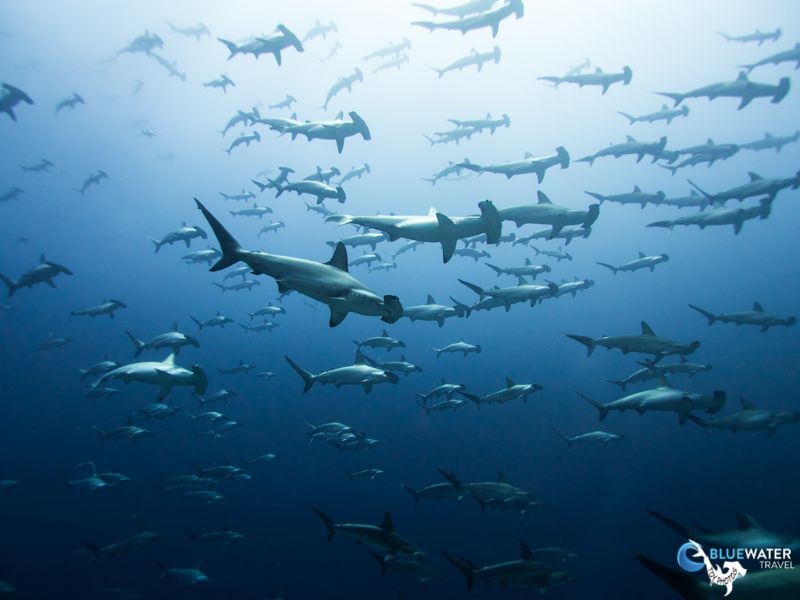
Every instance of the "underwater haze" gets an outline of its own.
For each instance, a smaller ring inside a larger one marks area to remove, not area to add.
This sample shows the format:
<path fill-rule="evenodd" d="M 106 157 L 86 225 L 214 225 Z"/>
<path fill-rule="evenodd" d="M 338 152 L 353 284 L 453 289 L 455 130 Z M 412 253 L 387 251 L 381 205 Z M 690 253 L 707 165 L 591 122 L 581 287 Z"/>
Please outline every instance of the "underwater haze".
<path fill-rule="evenodd" d="M 797 239 L 800 222 L 800 5 L 789 0 L 667 3 L 515 0 L 345 1 L 41 2 L 0 3 L 0 400 L 0 596 L 16 598 L 380 599 L 523 598 L 539 591 L 557 599 L 722 598 L 727 589 L 675 560 L 680 546 L 800 548 L 797 460 L 800 450 L 800 347 Z M 800 597 L 800 571 L 744 560 L 748 572 L 732 582 L 731 599 Z"/>

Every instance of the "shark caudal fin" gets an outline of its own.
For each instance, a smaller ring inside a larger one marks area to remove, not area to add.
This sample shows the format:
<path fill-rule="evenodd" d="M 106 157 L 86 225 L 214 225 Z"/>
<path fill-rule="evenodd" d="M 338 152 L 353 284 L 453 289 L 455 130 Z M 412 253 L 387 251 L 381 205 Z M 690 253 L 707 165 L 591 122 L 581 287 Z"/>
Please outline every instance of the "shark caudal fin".
<path fill-rule="evenodd" d="M 333 539 L 335 532 L 335 522 L 325 513 L 320 509 L 314 506 L 311 506 L 312 510 L 318 515 L 326 527 L 328 533 L 327 538 L 328 543 Z"/>
<path fill-rule="evenodd" d="M 576 392 L 577 395 L 588 402 L 598 410 L 599 416 L 599 421 L 603 421 L 607 417 L 609 410 L 607 407 L 587 396 L 578 392 Z"/>
<path fill-rule="evenodd" d="M 572 447 L 573 440 L 563 434 L 559 431 L 555 429 L 552 430 L 567 444 L 568 448 Z"/>
<path fill-rule="evenodd" d="M 608 383 L 610 383 L 614 384 L 618 386 L 622 389 L 623 393 L 627 391 L 627 382 L 620 380 L 607 380 Z"/>
<path fill-rule="evenodd" d="M 674 106 L 678 106 L 685 98 L 685 95 L 680 93 L 673 93 L 655 92 L 658 94 L 669 98 L 674 101 Z"/>
<path fill-rule="evenodd" d="M 616 275 L 619 269 L 616 267 L 607 263 L 599 262 L 595 263 L 606 268 L 612 271 L 614 275 Z"/>
<path fill-rule="evenodd" d="M 216 38 L 225 45 L 229 52 L 228 60 L 232 59 L 239 51 L 237 44 L 227 40 L 220 38 Z"/>
<path fill-rule="evenodd" d="M 196 205 L 201 211 L 211 227 L 218 241 L 223 255 L 221 259 L 210 268 L 210 271 L 215 272 L 226 268 L 241 260 L 242 248 L 238 242 L 200 201 L 195 198 Z"/>
<path fill-rule="evenodd" d="M 410 493 L 413 497 L 415 501 L 415 504 L 418 505 L 419 503 L 420 496 L 418 491 L 411 487 L 401 483 L 401 487 Z"/>
<path fill-rule="evenodd" d="M 440 549 L 441 554 L 460 571 L 467 581 L 467 590 L 471 591 L 475 583 L 475 572 L 476 566 L 465 559 L 452 556 L 442 549 Z"/>
<path fill-rule="evenodd" d="M 637 553 L 633 556 L 637 561 L 671 587 L 682 596 L 690 600 L 702 600 L 708 596 L 701 586 L 700 581 L 688 573 L 673 569 L 657 562 L 643 555 Z"/>
<path fill-rule="evenodd" d="M 565 336 L 578 342 L 586 346 L 588 352 L 587 356 L 591 356 L 592 353 L 595 347 L 595 343 L 593 339 L 588 337 L 572 334 L 564 334 Z"/>
<path fill-rule="evenodd" d="M 694 305 L 690 304 L 688 306 L 702 315 L 707 318 L 709 326 L 713 324 L 716 320 L 716 316 L 709 312 Z"/>
<path fill-rule="evenodd" d="M 618 111 L 618 115 L 619 114 L 625 117 L 625 118 L 629 120 L 629 124 L 634 124 L 637 120 L 637 118 L 627 113 L 620 111 Z"/>
<path fill-rule="evenodd" d="M 468 282 L 462 279 L 458 279 L 459 283 L 465 286 L 477 294 L 478 294 L 480 300 L 484 299 L 486 295 L 486 291 L 478 285 Z"/>
<path fill-rule="evenodd" d="M 126 331 L 126 335 L 127 335 L 134 345 L 135 349 L 135 357 L 138 357 L 144 349 L 145 345 L 142 341 L 136 338 L 128 331 Z"/>
<path fill-rule="evenodd" d="M 652 516 L 660 521 L 687 539 L 691 538 L 693 534 L 685 527 L 679 523 L 668 517 L 651 509 L 647 509 L 647 512 Z"/>
<path fill-rule="evenodd" d="M 309 392 L 314 383 L 314 379 L 312 374 L 298 366 L 294 361 L 287 356 L 284 357 L 290 365 L 295 371 L 304 381 L 304 388 L 303 393 Z"/>
<path fill-rule="evenodd" d="M 9 278 L 2 274 L 0 274 L 0 278 L 7 287 L 8 289 L 8 296 L 12 297 L 18 288 L 17 282 Z"/>

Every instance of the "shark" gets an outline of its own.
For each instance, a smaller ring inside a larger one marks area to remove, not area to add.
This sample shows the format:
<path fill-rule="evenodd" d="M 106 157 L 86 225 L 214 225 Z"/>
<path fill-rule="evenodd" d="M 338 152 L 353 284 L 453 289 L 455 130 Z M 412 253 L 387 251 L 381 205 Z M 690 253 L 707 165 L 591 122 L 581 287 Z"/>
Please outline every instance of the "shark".
<path fill-rule="evenodd" d="M 664 103 L 660 110 L 642 115 L 638 116 L 633 116 L 627 113 L 618 111 L 618 113 L 626 118 L 632 126 L 636 122 L 653 123 L 659 121 L 666 121 L 667 125 L 671 124 L 672 120 L 679 117 L 687 117 L 689 113 L 689 108 L 685 105 L 678 109 L 671 109 Z"/>
<path fill-rule="evenodd" d="M 495 244 L 499 242 L 502 225 L 497 209 L 491 201 L 485 200 L 477 204 L 481 214 L 461 217 L 449 217 L 432 207 L 426 216 L 399 215 L 381 216 L 358 216 L 339 214 L 326 217 L 326 221 L 336 222 L 340 225 L 353 224 L 384 232 L 391 241 L 403 238 L 415 241 L 440 243 L 442 250 L 443 263 L 447 263 L 453 255 L 458 240 L 485 233 L 488 243 Z"/>
<path fill-rule="evenodd" d="M 340 324 L 350 312 L 371 316 L 379 316 L 384 322 L 393 323 L 403 314 L 402 304 L 397 296 L 391 295 L 380 296 L 348 273 L 347 250 L 342 243 L 337 244 L 332 257 L 326 264 L 308 260 L 243 249 L 239 243 L 204 205 L 195 199 L 197 206 L 204 215 L 218 240 L 223 256 L 210 270 L 219 271 L 241 261 L 247 264 L 255 275 L 268 275 L 277 281 L 279 294 L 293 290 L 328 305 L 331 311 L 329 324 L 332 328 Z"/>
<path fill-rule="evenodd" d="M 552 167 L 559 166 L 563 169 L 569 168 L 570 158 L 569 154 L 563 146 L 558 146 L 555 155 L 536 157 L 530 153 L 525 153 L 522 160 L 503 163 L 483 165 L 466 160 L 457 164 L 458 168 L 480 173 L 493 173 L 505 175 L 509 179 L 514 176 L 533 173 L 537 175 L 538 183 L 542 183 L 546 171 Z"/>
<path fill-rule="evenodd" d="M 647 227 L 656 227 L 672 229 L 676 226 L 682 226 L 697 225 L 701 230 L 711 226 L 719 226 L 732 225 L 734 229 L 734 234 L 739 235 L 745 221 L 758 219 L 763 220 L 768 218 L 771 213 L 772 200 L 768 197 L 760 199 L 758 205 L 743 208 L 739 207 L 733 208 L 727 208 L 722 205 L 715 205 L 706 211 L 685 216 L 670 220 L 657 221 L 647 225 Z"/>
<path fill-rule="evenodd" d="M 17 122 L 17 117 L 14 110 L 17 105 L 24 103 L 33 106 L 34 102 L 29 95 L 20 89 L 7 83 L 3 83 L 0 93 L 0 113 L 6 113 L 13 121 Z"/>
<path fill-rule="evenodd" d="M 163 361 L 155 361 L 132 363 L 123 365 L 104 374 L 95 383 L 93 387 L 101 386 L 110 381 L 118 379 L 124 383 L 137 382 L 159 386 L 158 401 L 163 400 L 175 386 L 191 386 L 198 395 L 205 393 L 208 383 L 207 377 L 204 370 L 199 364 L 195 364 L 189 369 L 176 365 L 174 353 L 170 353 Z"/>
<path fill-rule="evenodd" d="M 497 7 L 479 13 L 461 17 L 454 21 L 437 22 L 427 21 L 413 21 L 411 25 L 422 27 L 431 32 L 438 29 L 459 31 L 463 34 L 485 28 L 491 28 L 492 38 L 496 37 L 499 30 L 499 26 L 502 21 L 513 15 L 518 19 L 524 17 L 524 5 L 522 0 L 504 0 L 504 3 Z"/>
<path fill-rule="evenodd" d="M 437 73 L 439 78 L 451 71 L 460 71 L 471 66 L 475 66 L 480 73 L 484 64 L 493 62 L 499 64 L 501 57 L 501 49 L 495 45 L 492 51 L 482 53 L 473 48 L 470 50 L 470 54 L 455 61 L 442 68 L 429 67 Z"/>
<path fill-rule="evenodd" d="M 551 236 L 555 236 L 567 225 L 578 225 L 585 229 L 591 226 L 599 216 L 599 204 L 590 205 L 587 210 L 572 209 L 554 204 L 544 192 L 538 191 L 538 203 L 534 205 L 521 205 L 505 208 L 498 211 L 502 220 L 514 222 L 517 227 L 527 224 L 543 224 L 552 226 Z"/>
<path fill-rule="evenodd" d="M 519 558 L 498 563 L 479 566 L 463 557 L 452 556 L 445 551 L 441 550 L 444 557 L 457 568 L 466 579 L 468 592 L 472 590 L 477 580 L 496 584 L 503 588 L 509 587 L 538 590 L 540 594 L 544 594 L 552 587 L 564 585 L 578 580 L 566 572 L 553 567 L 544 562 L 537 560 L 536 555 L 524 541 L 520 541 L 520 551 Z"/>
<path fill-rule="evenodd" d="M 57 287 L 53 280 L 58 274 L 71 275 L 75 274 L 71 270 L 64 266 L 54 262 L 47 260 L 44 254 L 42 254 L 38 265 L 23 274 L 16 280 L 10 278 L 0 273 L 0 279 L 7 286 L 9 297 L 13 296 L 19 289 L 26 288 L 31 288 L 35 285 L 42 284 L 46 284 L 53 288 Z"/>
<path fill-rule="evenodd" d="M 633 353 L 650 354 L 654 356 L 657 361 L 669 355 L 675 355 L 684 356 L 692 353 L 700 347 L 700 341 L 695 341 L 688 343 L 678 342 L 657 336 L 653 330 L 646 322 L 641 321 L 641 333 L 637 335 L 605 336 L 595 339 L 573 334 L 564 334 L 565 336 L 582 344 L 587 348 L 587 356 L 590 356 L 596 347 L 603 347 L 607 349 L 618 349 L 624 354 Z"/>
<path fill-rule="evenodd" d="M 340 77 L 331 87 L 328 92 L 324 102 L 321 108 L 327 110 L 328 105 L 333 98 L 340 92 L 345 89 L 350 93 L 352 90 L 352 85 L 357 82 L 363 82 L 364 78 L 362 72 L 357 66 L 351 75 Z"/>
<path fill-rule="evenodd" d="M 576 84 L 580 87 L 589 86 L 602 86 L 602 95 L 606 94 L 609 88 L 612 84 L 620 82 L 626 86 L 630 84 L 633 74 L 630 66 L 624 66 L 620 73 L 606 73 L 598 66 L 594 73 L 583 73 L 568 75 L 562 77 L 556 76 L 547 76 L 539 77 L 538 79 L 554 84 L 555 89 L 563 83 L 569 83 Z"/>
<path fill-rule="evenodd" d="M 239 45 L 231 41 L 220 38 L 217 40 L 225 45 L 229 52 L 228 61 L 240 54 L 246 55 L 251 53 L 257 60 L 261 54 L 273 54 L 278 65 L 282 65 L 282 50 L 292 47 L 299 52 L 305 52 L 302 43 L 295 34 L 282 24 L 279 24 L 273 33 L 267 36 L 256 37 L 252 40 L 246 43 Z"/>
<path fill-rule="evenodd" d="M 372 139 L 368 126 L 362 117 L 355 110 L 348 113 L 350 120 L 344 120 L 342 111 L 337 115 L 336 119 L 325 121 L 310 121 L 287 126 L 283 129 L 283 133 L 291 133 L 293 140 L 296 135 L 304 135 L 309 142 L 314 139 L 335 140 L 339 154 L 343 151 L 345 139 L 352 136 L 361 135 L 364 140 L 368 141 Z"/>
<path fill-rule="evenodd" d="M 649 268 L 652 273 L 657 264 L 667 262 L 670 258 L 668 254 L 662 253 L 663 254 L 649 256 L 640 251 L 638 258 L 619 266 L 615 266 L 607 263 L 597 262 L 597 264 L 611 270 L 614 275 L 618 273 L 627 271 L 632 272 L 639 270 Z"/>
<path fill-rule="evenodd" d="M 718 321 L 724 323 L 732 323 L 738 325 L 754 325 L 760 328 L 762 333 L 768 331 L 770 327 L 779 326 L 789 327 L 795 325 L 797 321 L 796 317 L 792 316 L 788 317 L 778 317 L 765 312 L 762 306 L 759 302 L 754 302 L 751 310 L 729 313 L 725 313 L 715 314 L 700 308 L 692 304 L 687 305 L 702 315 L 708 320 L 709 327 Z"/>
<path fill-rule="evenodd" d="M 750 81 L 746 73 L 741 70 L 736 80 L 716 83 L 694 89 L 684 93 L 656 92 L 658 94 L 672 99 L 676 107 L 686 99 L 706 97 L 711 101 L 720 97 L 738 98 L 740 102 L 737 110 L 743 109 L 755 99 L 761 97 L 770 97 L 773 104 L 780 103 L 790 91 L 790 81 L 788 77 L 781 78 L 777 84 L 771 84 L 759 83 Z"/>

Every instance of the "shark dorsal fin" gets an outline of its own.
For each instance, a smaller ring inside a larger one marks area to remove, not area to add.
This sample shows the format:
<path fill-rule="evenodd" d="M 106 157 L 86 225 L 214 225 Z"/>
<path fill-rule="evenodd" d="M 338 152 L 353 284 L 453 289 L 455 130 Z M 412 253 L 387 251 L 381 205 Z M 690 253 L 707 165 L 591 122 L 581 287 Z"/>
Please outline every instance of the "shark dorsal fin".
<path fill-rule="evenodd" d="M 525 261 L 525 265 L 528 266 L 532 264 L 530 258 L 526 258 Z"/>
<path fill-rule="evenodd" d="M 533 158 L 533 154 L 529 152 L 525 152 L 524 155 L 524 159 L 528 159 Z"/>
<path fill-rule="evenodd" d="M 736 519 L 739 526 L 740 530 L 757 529 L 761 529 L 761 527 L 755 519 L 749 515 L 741 513 L 736 513 Z"/>
<path fill-rule="evenodd" d="M 635 138 L 634 138 L 630 135 L 626 135 L 626 141 L 629 142 L 636 142 Z"/>
<path fill-rule="evenodd" d="M 641 190 L 639 186 L 637 185 L 635 185 L 633 189 L 634 192 L 641 192 Z"/>
<path fill-rule="evenodd" d="M 488 112 L 487 111 L 485 119 L 489 120 L 493 117 L 491 117 L 491 113 L 489 112 Z"/>
<path fill-rule="evenodd" d="M 753 303 L 753 307 L 752 310 L 758 312 L 764 312 L 762 305 L 758 302 L 757 301 Z"/>
<path fill-rule="evenodd" d="M 523 277 L 521 276 L 517 278 L 517 282 L 518 286 L 521 286 L 528 285 L 528 281 Z"/>
<path fill-rule="evenodd" d="M 655 334 L 651 327 L 645 322 L 643 320 L 641 323 L 641 335 L 646 336 L 655 336 Z"/>
<path fill-rule="evenodd" d="M 595 74 L 602 74 L 603 72 L 601 68 L 600 67 L 596 67 Z"/>
<path fill-rule="evenodd" d="M 764 138 L 767 139 L 773 139 L 774 136 L 768 132 L 765 132 Z"/>
<path fill-rule="evenodd" d="M 646 254 L 644 252 L 640 251 L 639 251 L 638 255 L 640 259 L 646 257 Z"/>
<path fill-rule="evenodd" d="M 497 482 L 500 483 L 507 483 L 507 480 L 505 475 L 503 471 L 499 469 L 497 477 Z"/>
<path fill-rule="evenodd" d="M 524 561 L 535 561 L 533 552 L 524 540 L 520 540 L 520 559 Z"/>
<path fill-rule="evenodd" d="M 341 111 L 337 114 L 336 119 L 339 120 L 343 119 L 343 111 Z"/>
<path fill-rule="evenodd" d="M 690 196 L 697 196 L 699 195 L 697 191 L 693 189 L 691 190 L 690 191 Z"/>
<path fill-rule="evenodd" d="M 382 337 L 389 337 L 388 331 L 385 329 L 383 329 L 382 332 Z"/>
<path fill-rule="evenodd" d="M 515 386 L 515 383 L 510 377 L 506 377 L 506 382 L 507 388 L 511 388 Z"/>
<path fill-rule="evenodd" d="M 716 145 L 715 144 L 712 138 L 709 137 L 707 140 L 706 144 L 710 146 Z"/>
<path fill-rule="evenodd" d="M 432 295 L 428 294 L 427 297 L 426 304 L 429 305 L 436 304 L 436 302 Z"/>
<path fill-rule="evenodd" d="M 748 79 L 746 74 L 744 71 L 740 71 L 738 76 L 737 77 L 737 81 L 747 81 Z"/>
<path fill-rule="evenodd" d="M 178 326 L 177 322 L 173 322 L 172 331 L 178 331 Z"/>
<path fill-rule="evenodd" d="M 174 353 L 175 352 L 171 353 L 164 359 L 163 363 L 171 365 L 175 365 L 175 355 Z"/>
<path fill-rule="evenodd" d="M 740 397 L 740 401 L 741 405 L 744 410 L 751 410 L 755 409 L 755 405 L 753 403 L 746 399 L 742 397 Z"/>
<path fill-rule="evenodd" d="M 667 104 L 662 104 L 661 110 L 663 111 L 668 110 L 668 108 Z"/>
<path fill-rule="evenodd" d="M 346 248 L 342 242 L 337 242 L 335 249 L 331 258 L 326 264 L 345 272 L 348 272 L 348 257 Z"/>
<path fill-rule="evenodd" d="M 761 176 L 753 172 L 749 172 L 748 174 L 751 182 L 756 181 L 763 179 Z"/>
<path fill-rule="evenodd" d="M 386 511 L 380 526 L 384 531 L 389 532 L 393 532 L 394 530 L 393 520 L 389 511 Z"/>
<path fill-rule="evenodd" d="M 552 204 L 552 203 L 548 196 L 544 193 L 540 191 L 537 194 L 538 200 L 538 204 Z"/>

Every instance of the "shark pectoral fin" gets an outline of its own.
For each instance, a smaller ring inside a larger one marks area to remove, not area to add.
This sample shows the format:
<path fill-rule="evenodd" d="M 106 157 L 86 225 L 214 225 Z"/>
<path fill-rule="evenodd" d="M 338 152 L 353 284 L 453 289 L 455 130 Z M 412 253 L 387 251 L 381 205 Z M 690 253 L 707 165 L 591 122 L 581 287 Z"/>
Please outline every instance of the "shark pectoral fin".
<path fill-rule="evenodd" d="M 751 96 L 743 96 L 737 110 L 740 110 L 747 106 L 753 99 L 753 97 Z"/>
<path fill-rule="evenodd" d="M 158 399 L 163 400 L 168 395 L 172 388 L 172 384 L 168 372 L 160 369 L 156 369 L 157 374 L 159 381 L 159 394 Z"/>
<path fill-rule="evenodd" d="M 337 149 L 340 154 L 341 154 L 343 150 L 344 144 L 344 138 L 340 137 L 338 137 L 337 139 L 336 137 Z"/>
<path fill-rule="evenodd" d="M 276 283 L 278 287 L 278 290 L 279 294 L 284 294 L 290 291 L 291 287 L 290 289 L 285 283 L 280 280 L 276 280 Z"/>
<path fill-rule="evenodd" d="M 329 305 L 330 309 L 330 314 L 329 327 L 335 327 L 341 323 L 346 317 L 348 313 L 347 309 L 340 304 L 338 299 L 335 299 L 335 302 Z"/>

